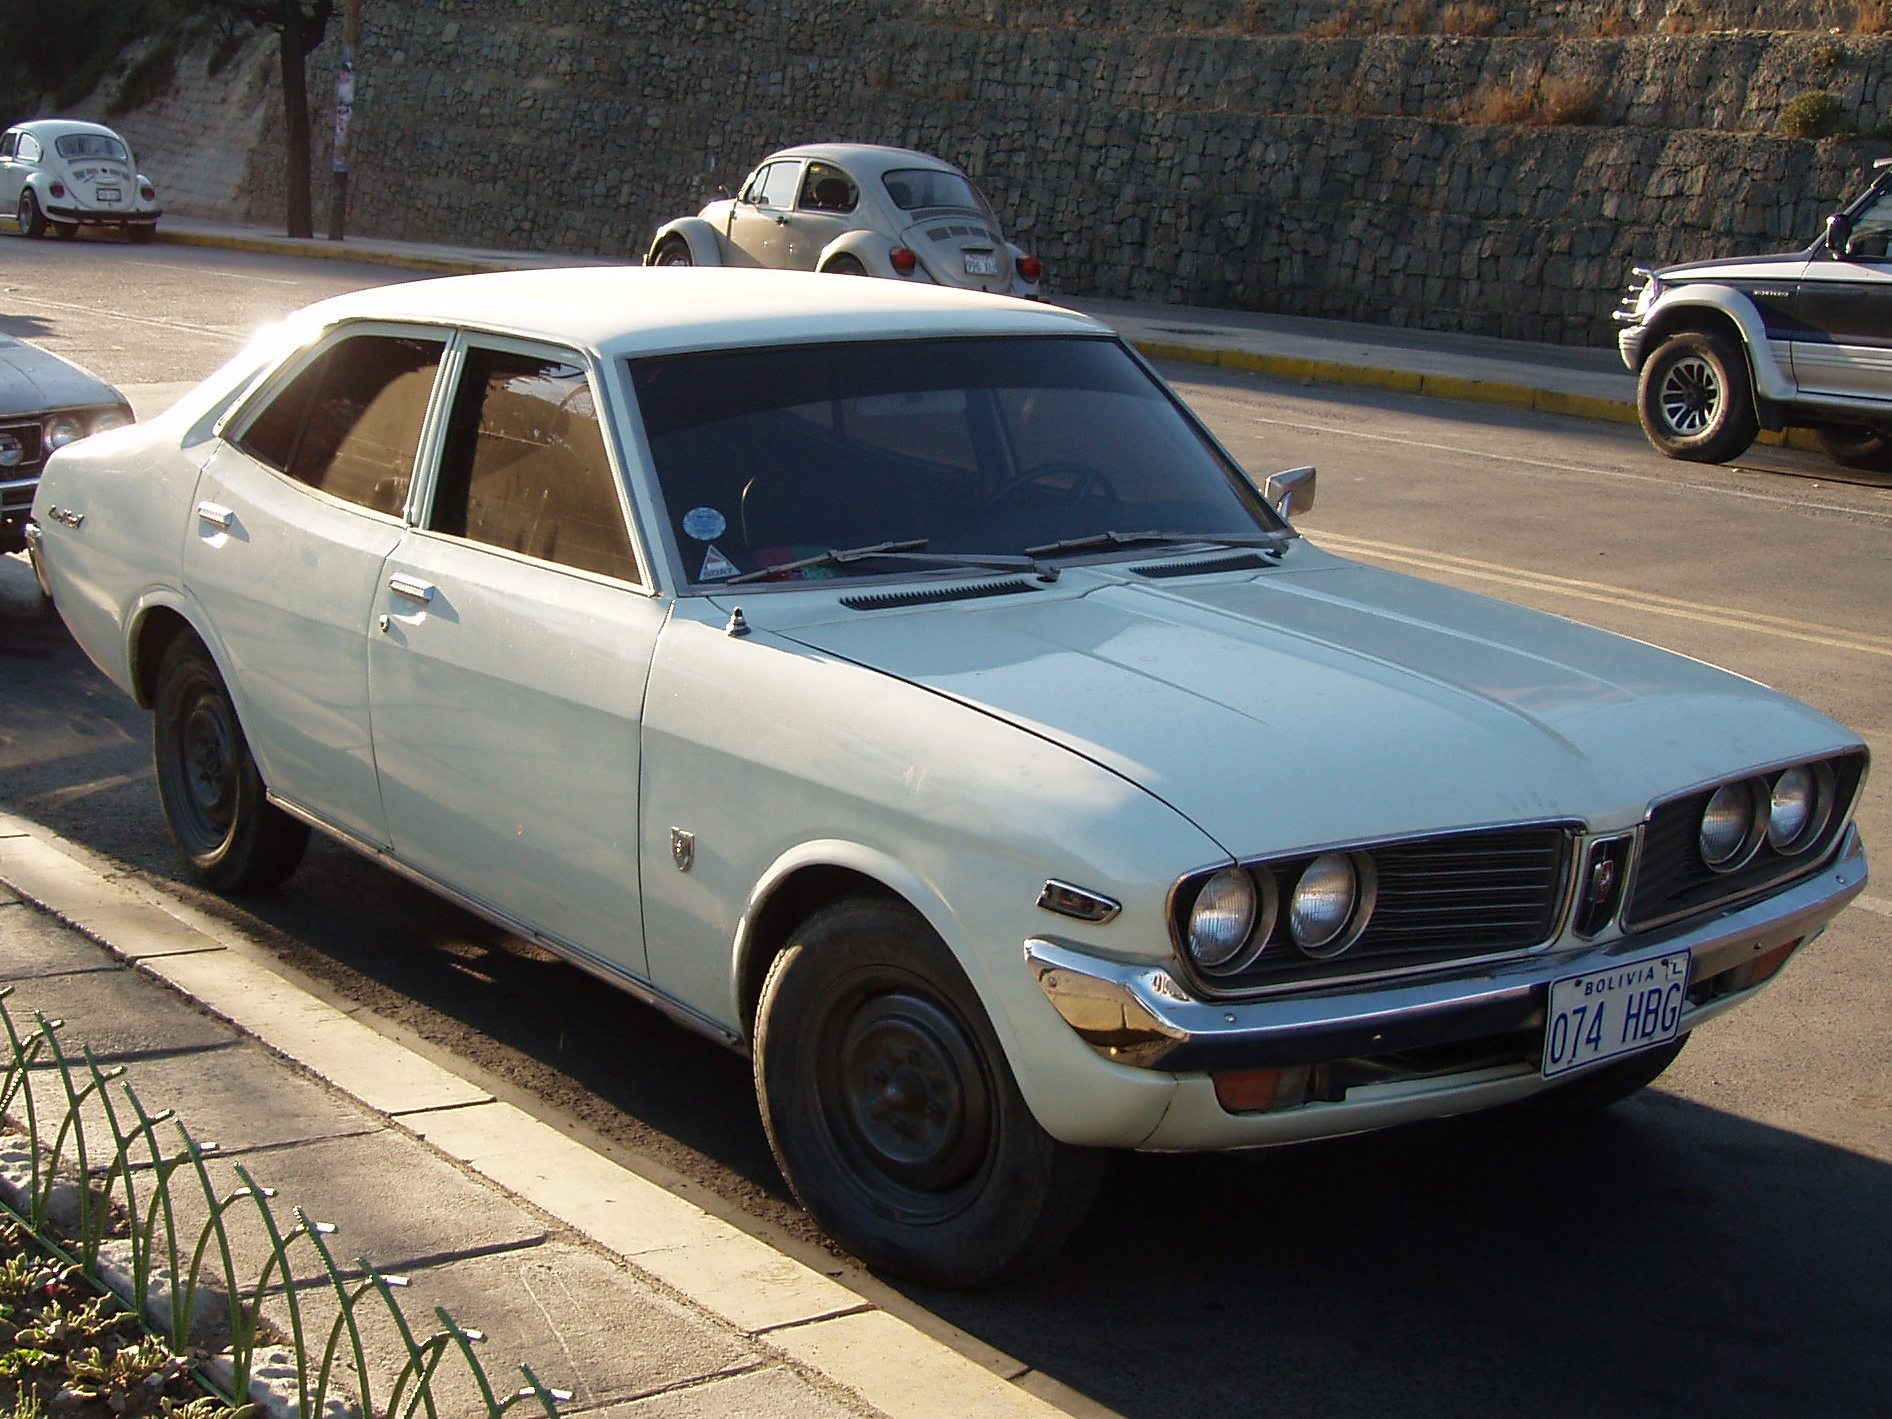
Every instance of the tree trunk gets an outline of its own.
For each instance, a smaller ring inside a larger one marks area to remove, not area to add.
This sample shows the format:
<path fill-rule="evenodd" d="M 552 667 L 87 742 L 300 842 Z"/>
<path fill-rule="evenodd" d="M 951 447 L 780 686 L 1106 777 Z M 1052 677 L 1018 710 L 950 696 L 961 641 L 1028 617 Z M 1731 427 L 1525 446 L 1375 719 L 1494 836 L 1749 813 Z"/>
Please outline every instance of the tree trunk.
<path fill-rule="evenodd" d="M 306 55 L 320 39 L 319 30 L 312 40 L 304 24 L 289 21 L 280 30 L 280 56 L 285 123 L 286 173 L 286 232 L 291 237 L 313 236 L 311 185 L 311 131 L 306 76 Z"/>

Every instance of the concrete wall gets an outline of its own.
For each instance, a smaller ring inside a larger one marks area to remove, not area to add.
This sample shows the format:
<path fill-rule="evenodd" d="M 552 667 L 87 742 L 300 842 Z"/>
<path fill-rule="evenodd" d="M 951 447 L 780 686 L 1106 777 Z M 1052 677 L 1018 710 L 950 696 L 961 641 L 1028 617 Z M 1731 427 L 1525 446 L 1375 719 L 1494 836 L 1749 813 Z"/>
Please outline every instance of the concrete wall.
<path fill-rule="evenodd" d="M 1440 34 L 1447 7 L 1413 0 L 1351 5 L 1230 0 L 1082 0 L 1014 6 L 991 0 L 389 0 L 368 4 L 358 71 L 351 233 L 636 257 L 659 221 L 697 207 L 775 146 L 845 137 L 921 147 L 958 161 L 982 180 L 1013 236 L 1046 260 L 1051 290 L 1241 307 L 1575 342 L 1608 341 L 1608 315 L 1632 264 L 1803 244 L 1886 144 L 1772 137 L 1783 102 L 1814 88 L 1836 93 L 1862 130 L 1892 121 L 1892 38 L 1855 32 L 1865 11 L 1847 0 L 1794 0 L 1766 7 L 1768 25 L 1821 27 L 1807 32 L 1709 29 L 1753 22 L 1758 8 L 1688 0 L 1491 5 L 1487 35 Z M 284 207 L 272 42 L 259 42 L 216 77 L 187 52 L 172 96 L 119 119 L 174 210 L 275 224 Z M 1477 122 L 1485 98 L 1589 94 L 1592 122 L 1517 127 Z M 339 32 L 311 64 L 317 115 L 316 212 L 326 212 L 328 111 Z"/>

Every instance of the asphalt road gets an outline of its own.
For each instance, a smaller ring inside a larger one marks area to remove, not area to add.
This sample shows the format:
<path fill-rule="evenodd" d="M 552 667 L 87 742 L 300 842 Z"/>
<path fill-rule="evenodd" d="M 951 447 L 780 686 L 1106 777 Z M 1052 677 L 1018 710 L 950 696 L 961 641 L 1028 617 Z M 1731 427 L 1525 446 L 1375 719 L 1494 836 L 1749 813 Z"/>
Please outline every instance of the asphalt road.
<path fill-rule="evenodd" d="M 1013 1356 L 1062 1383 L 1069 1407 L 1135 1415 L 1892 1415 L 1892 1361 L 1886 1360 L 1892 1228 L 1892 889 L 1876 885 L 1757 1002 L 1701 1033 L 1659 1086 L 1606 1115 L 1576 1123 L 1488 1117 L 1248 1157 L 1124 1157 L 1072 1249 L 1034 1277 L 971 1297 L 909 1290 L 892 1302 L 929 1327 Z M 1775 458 L 1770 469 L 1701 469 L 1664 462 L 1632 431 L 1477 407 L 1213 376 L 1179 365 L 1169 373 L 1252 471 L 1318 463 L 1321 500 L 1299 525 L 1331 548 L 1651 640 L 1773 683 L 1840 717 L 1878 746 L 1892 733 L 1892 488 L 1844 481 L 1814 459 Z M 145 718 L 81 660 L 56 620 L 30 609 L 18 561 L 0 565 L 0 800 L 259 934 L 294 972 L 520 1103 L 806 1257 L 825 1256 L 771 1167 L 740 1060 L 324 841 L 281 894 L 225 905 L 178 884 L 148 771 Z M 255 325 L 320 294 L 391 279 L 383 269 L 91 241 L 29 244 L 0 236 L 0 330 L 40 341 L 126 385 L 143 413 L 232 353 Z M 1860 814 L 1870 844 L 1892 851 L 1892 790 L 1882 769 Z M 1415 773 L 1475 773 L 1475 764 L 1415 764 Z M 824 1266 L 877 1289 L 835 1257 Z"/>

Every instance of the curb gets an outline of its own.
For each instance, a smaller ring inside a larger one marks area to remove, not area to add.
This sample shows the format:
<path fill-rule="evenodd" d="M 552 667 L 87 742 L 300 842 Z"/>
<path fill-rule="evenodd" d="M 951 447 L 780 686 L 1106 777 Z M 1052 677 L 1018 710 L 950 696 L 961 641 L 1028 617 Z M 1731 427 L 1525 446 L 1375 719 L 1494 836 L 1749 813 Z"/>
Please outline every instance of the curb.
<path fill-rule="evenodd" d="M 1066 1412 L 1017 1383 L 1031 1372 L 996 1373 L 841 1284 L 603 1156 L 315 997 L 271 969 L 267 955 L 234 930 L 133 879 L 120 881 L 107 862 L 19 816 L 0 810 L 0 884 L 102 946 L 118 963 L 166 985 L 500 1190 L 519 1197 L 762 1347 L 854 1394 L 891 1419 L 926 1419 L 946 1412 L 969 1419 L 1051 1419 Z"/>

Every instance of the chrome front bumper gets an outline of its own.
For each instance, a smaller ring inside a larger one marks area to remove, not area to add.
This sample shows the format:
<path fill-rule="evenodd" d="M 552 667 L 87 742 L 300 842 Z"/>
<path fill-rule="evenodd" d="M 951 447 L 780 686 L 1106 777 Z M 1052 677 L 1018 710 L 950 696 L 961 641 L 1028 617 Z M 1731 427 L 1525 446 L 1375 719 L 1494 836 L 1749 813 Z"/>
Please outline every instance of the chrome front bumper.
<path fill-rule="evenodd" d="M 1691 996 L 1697 987 L 1783 946 L 1796 945 L 1816 933 L 1865 888 L 1867 859 L 1856 827 L 1849 827 L 1835 857 L 1815 875 L 1764 900 L 1699 921 L 1619 938 L 1580 949 L 1556 949 L 1469 970 L 1351 988 L 1222 1001 L 1193 997 L 1174 974 L 1160 965 L 1112 962 L 1041 937 L 1024 942 L 1025 957 L 1039 985 L 1068 1025 L 1099 1054 L 1114 1063 L 1179 1073 L 1312 1065 L 1480 1040 L 1543 1027 L 1550 984 L 1563 977 L 1635 963 L 1685 949 L 1691 953 Z M 1747 997 L 1738 989 L 1690 1004 L 1680 1026 L 1685 1031 Z"/>

